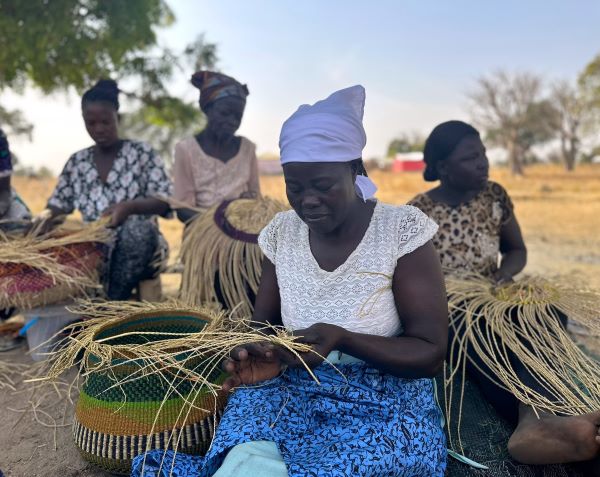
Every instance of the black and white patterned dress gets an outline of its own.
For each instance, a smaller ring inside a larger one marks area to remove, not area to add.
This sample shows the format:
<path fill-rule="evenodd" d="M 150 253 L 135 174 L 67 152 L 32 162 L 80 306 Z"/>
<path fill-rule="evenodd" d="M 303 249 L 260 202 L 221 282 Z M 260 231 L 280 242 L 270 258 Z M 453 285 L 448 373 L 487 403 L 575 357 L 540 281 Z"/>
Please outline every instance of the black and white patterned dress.
<path fill-rule="evenodd" d="M 106 182 L 102 181 L 94 162 L 94 146 L 76 152 L 69 158 L 59 178 L 58 183 L 47 204 L 68 213 L 77 210 L 81 212 L 84 221 L 89 222 L 99 219 L 108 207 L 126 201 L 142 198 L 166 196 L 172 195 L 172 184 L 161 158 L 148 144 L 130 140 L 123 140 L 112 167 L 107 176 Z M 106 290 L 109 299 L 127 299 L 139 281 L 148 278 L 157 271 L 150 266 L 158 255 L 166 257 L 169 249 L 159 230 L 155 216 L 132 215 L 117 230 L 115 243 L 108 264 Z"/>

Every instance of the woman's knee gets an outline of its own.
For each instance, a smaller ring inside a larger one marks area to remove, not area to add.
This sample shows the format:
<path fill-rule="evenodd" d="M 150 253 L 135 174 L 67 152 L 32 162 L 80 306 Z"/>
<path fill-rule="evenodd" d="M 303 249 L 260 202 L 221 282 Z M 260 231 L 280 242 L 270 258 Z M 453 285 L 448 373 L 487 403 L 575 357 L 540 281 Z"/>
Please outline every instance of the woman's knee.
<path fill-rule="evenodd" d="M 135 217 L 130 217 L 117 229 L 117 247 L 124 249 L 130 249 L 139 251 L 148 250 L 153 254 L 158 245 L 159 235 L 158 227 L 151 220 L 140 220 Z"/>

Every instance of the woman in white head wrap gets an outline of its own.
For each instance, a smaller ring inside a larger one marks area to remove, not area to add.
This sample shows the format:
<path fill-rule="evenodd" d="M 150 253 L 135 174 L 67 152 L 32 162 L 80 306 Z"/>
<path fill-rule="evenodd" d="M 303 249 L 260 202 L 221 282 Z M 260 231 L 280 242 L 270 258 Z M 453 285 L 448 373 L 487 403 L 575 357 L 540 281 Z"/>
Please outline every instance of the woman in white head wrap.
<path fill-rule="evenodd" d="M 314 349 L 302 357 L 320 380 L 317 384 L 299 362 L 280 349 L 260 343 L 235 350 L 224 366 L 231 376 L 222 387 L 234 390 L 209 452 L 204 458 L 150 452 L 146 457 L 145 469 L 157 469 L 164 456 L 163 469 L 170 469 L 173 464 L 177 476 L 231 476 L 235 475 L 308 477 L 313 476 L 444 476 L 446 451 L 431 379 L 441 368 L 447 348 L 447 305 L 439 261 L 430 240 L 438 227 L 415 207 L 385 205 L 373 199 L 376 188 L 366 175 L 360 159 L 366 140 L 362 122 L 365 95 L 363 86 L 355 86 L 337 92 L 311 106 L 303 105 L 282 125 L 280 146 L 288 199 L 294 210 L 278 214 L 261 233 L 258 242 L 266 256 L 253 319 L 258 322 L 287 327 Z M 139 475 L 142 459 L 137 459 L 133 475 Z"/>

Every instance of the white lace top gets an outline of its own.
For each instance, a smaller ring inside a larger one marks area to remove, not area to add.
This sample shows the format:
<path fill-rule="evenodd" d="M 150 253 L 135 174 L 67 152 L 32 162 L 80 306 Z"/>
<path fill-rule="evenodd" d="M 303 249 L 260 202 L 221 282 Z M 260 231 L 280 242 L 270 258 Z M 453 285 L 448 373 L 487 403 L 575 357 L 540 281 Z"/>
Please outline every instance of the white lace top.
<path fill-rule="evenodd" d="M 423 245 L 433 237 L 437 230 L 437 225 L 417 208 L 410 206 L 393 206 L 378 202 L 364 237 L 345 262 L 332 272 L 321 269 L 310 250 L 308 227 L 293 210 L 277 214 L 259 235 L 258 243 L 266 257 L 275 265 L 281 300 L 281 313 L 283 325 L 290 330 L 303 329 L 320 322 L 338 325 L 350 331 L 385 336 L 394 336 L 402 333 L 402 327 L 397 311 L 391 287 L 393 275 L 399 258 Z"/>

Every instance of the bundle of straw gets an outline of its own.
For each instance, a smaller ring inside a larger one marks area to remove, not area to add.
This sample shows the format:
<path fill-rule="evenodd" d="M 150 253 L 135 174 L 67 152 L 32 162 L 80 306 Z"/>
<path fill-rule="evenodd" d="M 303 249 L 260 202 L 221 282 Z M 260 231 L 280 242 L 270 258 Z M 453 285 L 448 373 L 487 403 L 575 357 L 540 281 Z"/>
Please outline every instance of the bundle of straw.
<path fill-rule="evenodd" d="M 452 407 L 452 384 L 459 373 L 464 376 L 467 357 L 466 350 L 471 349 L 491 371 L 490 379 L 516 396 L 519 401 L 531 406 L 536 410 L 565 415 L 575 415 L 600 410 L 600 364 L 582 350 L 568 335 L 559 313 L 578 322 L 596 336 L 600 336 L 600 322 L 597 317 L 600 306 L 600 294 L 572 286 L 557 280 L 552 282 L 540 277 L 526 277 L 513 284 L 496 286 L 487 279 L 478 275 L 448 276 L 446 283 L 451 319 L 450 326 L 454 328 L 456 338 L 450 343 L 452 360 L 447 368 L 446 379 L 446 413 L 449 418 Z M 518 358 L 543 391 L 532 389 L 521 377 L 508 356 L 511 352 Z M 462 408 L 462 397 L 459 412 Z"/>
<path fill-rule="evenodd" d="M 253 308 L 249 293 L 256 295 L 260 278 L 263 255 L 257 243 L 258 234 L 278 212 L 286 211 L 288 207 L 276 200 L 264 197 L 257 199 L 240 199 L 229 202 L 225 202 L 201 215 L 189 225 L 184 237 L 181 250 L 181 258 L 184 268 L 180 297 L 184 302 L 196 305 L 218 301 L 216 288 L 220 289 L 226 307 L 231 310 L 237 307 L 241 315 L 250 315 Z"/>
<path fill-rule="evenodd" d="M 10 235 L 0 232 L 0 308 L 18 307 L 23 309 L 37 307 L 59 302 L 69 297 L 82 293 L 85 289 L 98 286 L 98 269 L 103 259 L 104 251 L 102 245 L 110 240 L 110 231 L 105 228 L 104 222 L 97 222 L 84 226 L 75 226 L 67 224 L 49 233 L 40 236 L 29 234 L 22 236 Z"/>
<path fill-rule="evenodd" d="M 71 333 L 61 348 L 50 357 L 48 370 L 42 380 L 55 380 L 72 365 L 77 365 L 84 382 L 76 408 L 76 417 L 73 430 L 76 443 L 87 460 L 111 472 L 128 473 L 133 457 L 153 449 L 170 449 L 199 455 L 207 450 L 226 399 L 220 388 L 225 375 L 220 370 L 220 363 L 236 346 L 264 340 L 284 347 L 299 357 L 298 353 L 310 350 L 309 346 L 301 344 L 281 330 L 254 330 L 245 322 L 207 308 L 193 307 L 172 301 L 158 304 L 125 302 L 84 302 L 72 311 L 90 319 L 67 328 Z"/>

